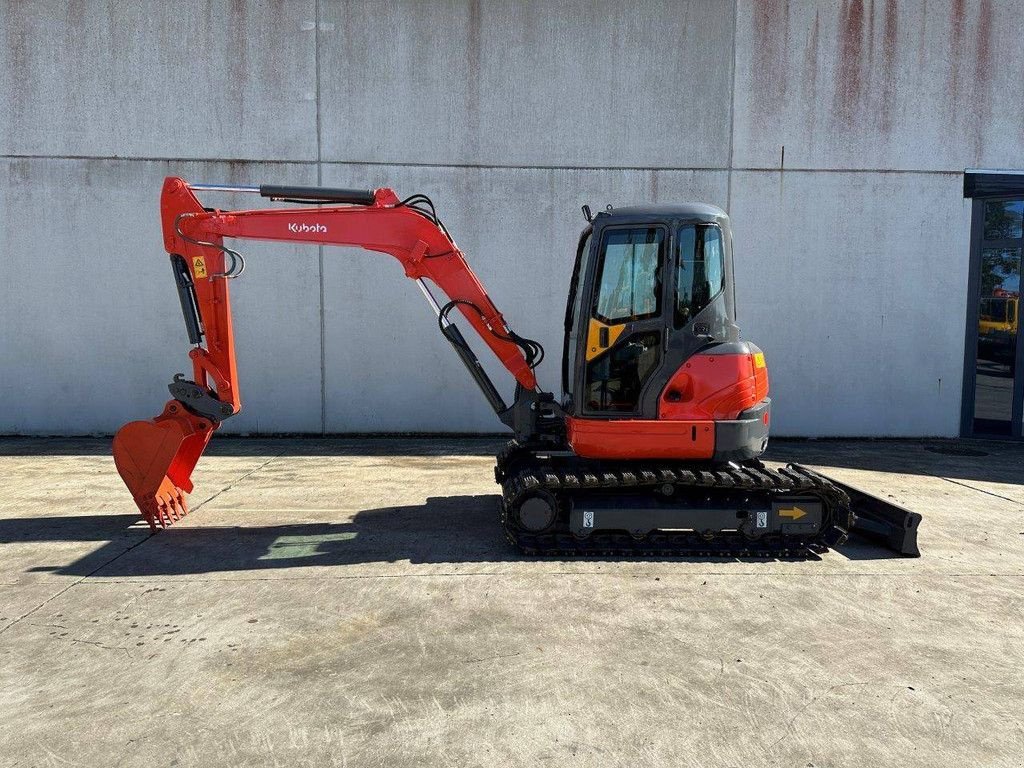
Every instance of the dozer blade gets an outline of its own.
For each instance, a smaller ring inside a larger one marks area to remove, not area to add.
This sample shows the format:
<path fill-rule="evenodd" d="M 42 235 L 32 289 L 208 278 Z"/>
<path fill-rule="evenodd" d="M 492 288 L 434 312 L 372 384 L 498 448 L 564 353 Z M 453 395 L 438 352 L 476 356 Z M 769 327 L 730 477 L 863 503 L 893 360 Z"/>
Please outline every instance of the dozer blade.
<path fill-rule="evenodd" d="M 917 539 L 918 528 L 922 520 L 922 516 L 899 505 L 842 482 L 815 470 L 814 473 L 846 493 L 850 500 L 850 506 L 856 517 L 852 532 L 882 544 L 892 551 L 908 557 L 920 557 Z M 811 471 L 804 467 L 800 467 L 806 471 Z"/>
<path fill-rule="evenodd" d="M 134 421 L 124 425 L 115 435 L 113 441 L 113 457 L 118 471 L 131 493 L 143 516 L 153 531 L 173 524 L 188 513 L 186 494 L 192 491 L 191 473 L 219 423 L 190 413 L 178 400 L 171 400 L 166 405 L 162 414 L 151 421 Z"/>

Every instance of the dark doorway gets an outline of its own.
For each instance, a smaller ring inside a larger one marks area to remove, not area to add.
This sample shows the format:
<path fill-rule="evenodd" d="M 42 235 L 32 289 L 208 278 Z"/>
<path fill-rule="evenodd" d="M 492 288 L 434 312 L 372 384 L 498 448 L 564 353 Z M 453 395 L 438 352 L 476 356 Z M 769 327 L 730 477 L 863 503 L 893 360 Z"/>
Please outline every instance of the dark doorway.
<path fill-rule="evenodd" d="M 967 327 L 962 431 L 967 436 L 1021 438 L 1024 425 L 1024 375 L 1021 364 L 1023 342 L 1020 332 L 1022 254 L 1024 250 L 1024 192 L 974 199 L 973 208 L 971 258 Z"/>

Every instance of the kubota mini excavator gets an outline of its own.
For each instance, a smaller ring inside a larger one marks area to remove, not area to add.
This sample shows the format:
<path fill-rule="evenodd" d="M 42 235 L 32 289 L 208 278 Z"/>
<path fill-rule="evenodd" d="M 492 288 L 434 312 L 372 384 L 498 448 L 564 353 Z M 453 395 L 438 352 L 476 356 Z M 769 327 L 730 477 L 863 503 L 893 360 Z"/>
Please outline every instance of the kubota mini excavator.
<path fill-rule="evenodd" d="M 534 371 L 544 354 L 540 344 L 514 332 L 494 305 L 425 195 L 400 199 L 391 189 L 355 190 L 311 187 L 199 185 L 170 176 L 164 182 L 161 205 L 164 245 L 170 257 L 191 348 L 192 378 L 175 375 L 164 411 L 153 420 L 129 422 L 114 435 L 115 464 L 151 528 L 166 527 L 186 514 L 193 469 L 217 427 L 241 410 L 228 287 L 244 270 L 243 256 L 223 242 L 228 238 L 354 246 L 394 256 L 418 284 L 440 327 L 498 417 L 516 436 L 498 456 L 495 473 L 502 490 L 500 519 L 508 538 L 526 554 L 601 554 L 775 556 L 818 550 L 842 542 L 855 527 L 904 554 L 917 555 L 916 531 L 920 516 L 794 464 L 775 470 L 759 462 L 768 442 L 770 404 L 765 356 L 757 346 L 741 339 L 735 322 L 732 247 L 728 216 L 716 207 L 698 204 L 631 207 L 584 214 L 588 222 L 579 240 L 566 309 L 561 399 L 539 388 Z M 506 403 L 455 323 L 456 310 L 516 379 L 512 404 Z M 302 207 L 228 211 L 203 207 L 196 192 L 249 192 Z"/>

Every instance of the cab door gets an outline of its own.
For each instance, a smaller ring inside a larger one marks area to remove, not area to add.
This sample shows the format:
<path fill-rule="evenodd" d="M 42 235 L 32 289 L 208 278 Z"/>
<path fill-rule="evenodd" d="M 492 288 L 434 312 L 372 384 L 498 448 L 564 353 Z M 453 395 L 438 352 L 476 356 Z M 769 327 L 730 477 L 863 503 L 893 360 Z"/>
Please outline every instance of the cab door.
<path fill-rule="evenodd" d="M 642 407 L 645 386 L 662 365 L 665 327 L 665 281 L 669 242 L 669 229 L 657 223 L 625 226 L 609 226 L 601 230 L 599 243 L 590 271 L 590 301 L 583 303 L 577 327 L 579 334 L 577 364 L 579 376 L 575 411 L 583 416 L 617 418 L 643 416 Z"/>

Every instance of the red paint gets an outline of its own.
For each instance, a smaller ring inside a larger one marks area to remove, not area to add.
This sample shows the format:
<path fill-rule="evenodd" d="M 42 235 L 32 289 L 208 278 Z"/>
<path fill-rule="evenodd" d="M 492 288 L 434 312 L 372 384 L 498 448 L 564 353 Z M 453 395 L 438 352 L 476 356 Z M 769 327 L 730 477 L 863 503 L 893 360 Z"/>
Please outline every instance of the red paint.
<path fill-rule="evenodd" d="M 188 412 L 173 398 L 165 406 L 163 413 L 152 421 L 132 421 L 119 429 L 113 440 L 113 456 L 116 468 L 131 492 L 144 518 L 152 530 L 172 524 L 189 512 L 185 495 L 192 491 L 191 473 L 218 425 Z"/>
<path fill-rule="evenodd" d="M 753 354 L 697 355 L 688 360 L 670 380 L 659 400 L 659 418 L 669 420 L 725 420 L 736 419 L 740 413 L 760 403 L 768 394 L 767 367 L 756 368 Z"/>
<path fill-rule="evenodd" d="M 659 420 L 566 418 L 568 441 L 574 452 L 586 458 L 603 459 L 679 459 L 701 460 L 713 457 L 715 446 L 715 421 L 736 419 L 741 412 L 762 402 L 768 395 L 767 367 L 756 367 L 753 354 L 697 355 L 688 360 L 672 378 L 659 399 Z"/>
<path fill-rule="evenodd" d="M 520 348 L 510 340 L 508 327 L 461 253 L 440 227 L 408 207 L 398 206 L 399 199 L 391 189 L 377 189 L 373 205 L 332 206 L 223 212 L 205 210 L 183 178 L 167 177 L 160 200 L 164 242 L 167 253 L 183 256 L 191 272 L 204 335 L 203 344 L 190 350 L 194 380 L 200 387 L 216 390 L 216 397 L 234 413 L 241 410 L 228 282 L 224 277 L 226 257 L 220 247 L 226 237 L 360 247 L 398 258 L 410 278 L 428 278 L 451 299 L 472 302 L 481 312 L 460 304 L 458 308 L 522 387 L 534 389 L 537 381 Z M 115 434 L 113 450 L 116 466 L 150 527 L 170 525 L 188 512 L 184 496 L 192 490 L 191 473 L 218 424 L 197 416 L 172 399 L 156 419 L 128 423 Z"/>
<path fill-rule="evenodd" d="M 700 460 L 709 459 L 714 455 L 715 437 L 714 423 L 710 421 L 688 421 L 617 419 L 588 419 L 566 418 L 568 442 L 576 454 L 586 458 L 599 459 L 683 459 Z"/>
<path fill-rule="evenodd" d="M 533 389 L 537 381 L 518 346 L 507 338 L 508 329 L 502 316 L 469 266 L 462 253 L 436 225 L 407 207 L 396 207 L 399 198 L 391 189 L 377 189 L 375 202 L 369 206 L 324 206 L 317 208 L 264 209 L 226 212 L 205 212 L 182 179 L 168 179 L 162 204 L 165 244 L 168 252 L 182 254 L 190 264 L 193 254 L 215 260 L 218 272 L 223 270 L 224 255 L 218 250 L 191 245 L 174 232 L 174 221 L 180 212 L 190 212 L 196 214 L 181 221 L 182 231 L 191 238 L 220 243 L 224 237 L 358 247 L 391 255 L 400 261 L 408 278 L 428 278 L 450 298 L 469 301 L 482 311 L 483 317 L 468 306 L 460 305 L 459 309 L 498 358 L 523 387 Z M 230 324 L 225 280 L 196 280 L 204 325 L 209 315 L 226 325 Z M 226 351 L 214 364 L 233 382 L 235 372 L 229 370 Z M 205 297 L 215 291 L 223 291 L 223 301 L 204 306 Z M 180 182 L 182 191 L 168 191 L 168 187 Z M 501 335 L 495 336 L 489 328 L 493 328 Z"/>

